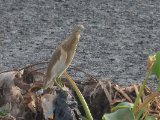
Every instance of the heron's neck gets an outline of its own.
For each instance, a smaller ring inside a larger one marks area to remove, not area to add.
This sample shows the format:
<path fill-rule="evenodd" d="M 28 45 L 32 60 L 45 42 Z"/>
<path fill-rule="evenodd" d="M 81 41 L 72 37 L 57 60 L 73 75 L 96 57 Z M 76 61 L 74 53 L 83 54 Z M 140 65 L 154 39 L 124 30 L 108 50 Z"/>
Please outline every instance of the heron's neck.
<path fill-rule="evenodd" d="M 72 47 L 76 47 L 77 43 L 78 44 L 80 36 L 80 34 L 72 34 L 69 39 L 68 44 L 68 46 Z"/>

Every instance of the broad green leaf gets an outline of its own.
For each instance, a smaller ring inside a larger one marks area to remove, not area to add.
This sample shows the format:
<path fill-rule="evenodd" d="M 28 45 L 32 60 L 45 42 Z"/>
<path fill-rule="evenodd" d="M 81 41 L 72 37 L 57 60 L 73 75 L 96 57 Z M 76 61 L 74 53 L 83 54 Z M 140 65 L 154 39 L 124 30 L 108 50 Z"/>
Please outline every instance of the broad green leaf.
<path fill-rule="evenodd" d="M 132 109 L 134 105 L 133 103 L 126 102 L 122 102 L 120 103 L 115 107 L 113 107 L 111 111 L 115 111 L 115 110 L 124 108 L 128 108 Z"/>
<path fill-rule="evenodd" d="M 158 120 L 153 116 L 148 116 L 143 120 Z"/>
<path fill-rule="evenodd" d="M 156 59 L 153 65 L 152 70 L 152 74 L 155 75 L 156 75 L 157 79 L 160 80 L 160 52 L 157 52 L 156 55 Z"/>
<path fill-rule="evenodd" d="M 134 116 L 130 108 L 126 108 L 124 109 L 119 109 L 116 111 L 112 113 L 108 114 L 104 114 L 102 118 L 102 120 L 134 120 Z"/>

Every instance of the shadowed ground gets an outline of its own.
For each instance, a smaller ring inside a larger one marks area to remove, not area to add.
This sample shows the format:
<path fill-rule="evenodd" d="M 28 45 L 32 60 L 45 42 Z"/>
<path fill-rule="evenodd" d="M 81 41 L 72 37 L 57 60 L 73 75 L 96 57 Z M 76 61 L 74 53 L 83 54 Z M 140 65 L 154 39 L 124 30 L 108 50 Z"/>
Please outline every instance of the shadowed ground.
<path fill-rule="evenodd" d="M 138 82 L 142 81 L 145 75 L 146 67 L 146 62 L 147 56 L 157 50 L 160 50 L 160 6 L 160 0 L 98 0 L 81 0 L 77 1 L 73 0 L 6 0 L 0 0 L 0 71 L 6 70 L 23 66 L 41 61 L 48 60 L 51 56 L 56 46 L 66 37 L 73 26 L 79 24 L 83 24 L 86 28 L 82 35 L 77 52 L 72 64 L 100 78 L 105 79 L 111 78 L 114 82 L 118 82 L 120 84 L 127 84 L 131 82 Z"/>

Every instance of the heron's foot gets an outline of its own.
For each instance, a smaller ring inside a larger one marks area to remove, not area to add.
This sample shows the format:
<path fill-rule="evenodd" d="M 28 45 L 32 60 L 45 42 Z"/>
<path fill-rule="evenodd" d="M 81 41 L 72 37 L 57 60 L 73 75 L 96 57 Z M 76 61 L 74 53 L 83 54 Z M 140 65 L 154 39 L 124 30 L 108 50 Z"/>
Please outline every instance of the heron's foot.
<path fill-rule="evenodd" d="M 63 91 L 69 91 L 69 90 L 65 85 L 61 79 L 62 78 L 58 77 L 57 78 L 55 81 L 56 85 Z"/>
<path fill-rule="evenodd" d="M 62 82 L 61 77 L 58 77 L 57 80 L 61 87 L 62 86 L 63 88 L 64 85 L 63 80 Z"/>
<path fill-rule="evenodd" d="M 64 86 L 63 82 L 62 82 L 60 77 L 58 76 L 55 80 L 56 85 L 60 87 L 62 90 Z"/>

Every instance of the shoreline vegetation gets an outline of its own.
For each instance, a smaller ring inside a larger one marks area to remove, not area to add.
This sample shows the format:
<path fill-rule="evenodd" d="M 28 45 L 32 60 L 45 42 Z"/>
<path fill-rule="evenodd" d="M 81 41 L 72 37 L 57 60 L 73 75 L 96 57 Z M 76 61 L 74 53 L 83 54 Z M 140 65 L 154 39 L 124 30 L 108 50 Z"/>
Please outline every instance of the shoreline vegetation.
<path fill-rule="evenodd" d="M 26 119 L 34 120 L 38 119 L 39 120 L 47 119 L 51 120 L 58 119 L 63 120 L 65 117 L 65 120 L 70 119 L 78 120 L 79 118 L 87 119 L 84 109 L 80 101 L 77 96 L 72 87 L 65 76 L 64 74 L 61 79 L 65 87 L 65 91 L 63 91 L 56 86 L 52 88 L 46 90 L 41 93 L 39 91 L 43 85 L 43 80 L 47 66 L 48 62 L 46 61 L 35 64 L 26 66 L 17 70 L 6 71 L 0 74 L 1 95 L 0 104 L 0 119 L 5 120 L 11 120 L 20 119 L 28 120 Z M 160 119 L 159 112 L 160 114 L 160 102 L 159 93 L 152 90 L 152 88 L 145 85 L 137 84 L 132 84 L 128 86 L 122 87 L 115 83 L 111 82 L 111 80 L 97 80 L 94 76 L 89 74 L 82 70 L 74 66 L 70 66 L 67 71 L 70 77 L 73 76 L 72 80 L 75 82 L 82 95 L 86 101 L 91 112 L 92 116 L 95 120 L 101 120 L 99 119 L 107 120 L 114 119 L 112 120 L 117 120 L 116 118 L 112 118 L 112 113 L 116 114 L 117 110 L 122 116 L 124 110 L 129 110 L 124 112 L 131 117 L 130 120 L 135 119 L 135 114 L 137 117 L 137 119 L 143 119 L 147 116 L 152 120 L 156 119 L 154 118 Z M 147 68 L 151 70 L 150 66 L 154 66 L 155 63 L 158 64 L 155 59 L 155 55 L 149 57 L 148 62 Z M 143 85 L 143 94 L 139 97 L 137 107 L 132 111 L 131 111 L 134 107 L 135 102 L 142 88 Z M 159 53 L 157 53 L 157 59 L 159 59 Z M 76 80 L 76 78 L 81 78 L 81 80 L 79 79 Z"/>

